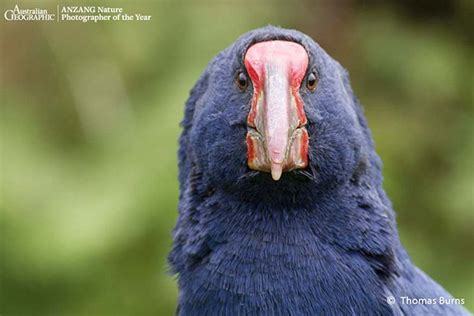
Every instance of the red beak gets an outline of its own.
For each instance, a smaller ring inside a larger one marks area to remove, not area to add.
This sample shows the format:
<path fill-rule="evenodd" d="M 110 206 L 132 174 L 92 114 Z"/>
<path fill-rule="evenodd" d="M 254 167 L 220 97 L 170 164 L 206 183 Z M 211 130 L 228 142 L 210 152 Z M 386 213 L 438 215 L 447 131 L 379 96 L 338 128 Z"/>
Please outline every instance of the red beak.
<path fill-rule="evenodd" d="M 305 49 L 299 44 L 288 41 L 269 41 L 255 44 L 248 49 L 244 62 L 253 84 L 254 90 L 251 108 L 247 121 L 249 128 L 247 135 L 248 165 L 251 169 L 270 172 L 275 181 L 280 179 L 282 172 L 306 167 L 308 163 L 308 133 L 304 126 L 307 122 L 302 100 L 299 94 L 299 89 L 307 68 L 309 58 Z"/>

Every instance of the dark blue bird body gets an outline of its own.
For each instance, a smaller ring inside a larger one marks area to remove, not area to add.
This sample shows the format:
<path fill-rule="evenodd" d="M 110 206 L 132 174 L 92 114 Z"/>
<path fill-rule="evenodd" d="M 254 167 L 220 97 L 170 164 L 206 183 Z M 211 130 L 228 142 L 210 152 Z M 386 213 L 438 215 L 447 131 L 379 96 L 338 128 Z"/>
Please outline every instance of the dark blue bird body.
<path fill-rule="evenodd" d="M 174 233 L 174 244 L 169 259 L 173 272 L 178 274 L 180 291 L 178 315 L 461 315 L 468 312 L 457 304 L 403 304 L 401 297 L 416 299 L 453 299 L 446 291 L 413 265 L 399 241 L 394 212 L 382 186 L 381 164 L 360 106 L 352 91 L 346 71 L 310 38 L 299 32 L 272 27 L 266 27 L 246 34 L 213 59 L 193 89 L 187 102 L 179 150 L 180 190 L 179 218 Z M 284 172 L 279 181 L 274 181 L 269 173 L 251 170 L 247 165 L 246 125 L 252 94 L 239 91 L 235 86 L 235 74 L 243 65 L 243 55 L 252 44 L 271 40 L 293 41 L 302 45 L 309 54 L 309 68 L 317 72 L 319 79 L 317 89 L 312 93 L 302 88 L 300 92 L 308 122 L 309 146 L 309 165 L 306 169 Z"/>

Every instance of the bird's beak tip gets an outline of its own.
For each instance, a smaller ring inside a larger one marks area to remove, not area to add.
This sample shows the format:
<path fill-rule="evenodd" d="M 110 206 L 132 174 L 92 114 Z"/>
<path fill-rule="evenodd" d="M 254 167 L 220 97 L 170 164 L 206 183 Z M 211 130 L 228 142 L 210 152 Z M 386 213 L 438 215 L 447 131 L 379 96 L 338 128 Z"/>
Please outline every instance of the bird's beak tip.
<path fill-rule="evenodd" d="M 283 169 L 282 165 L 280 164 L 272 163 L 271 166 L 271 174 L 272 178 L 274 181 L 278 181 L 281 177 Z"/>

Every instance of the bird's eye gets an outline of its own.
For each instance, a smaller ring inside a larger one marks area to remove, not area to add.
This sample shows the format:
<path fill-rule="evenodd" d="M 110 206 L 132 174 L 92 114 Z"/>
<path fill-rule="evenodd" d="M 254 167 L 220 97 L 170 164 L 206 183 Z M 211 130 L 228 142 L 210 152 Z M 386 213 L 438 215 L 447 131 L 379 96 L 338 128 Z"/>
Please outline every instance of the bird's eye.
<path fill-rule="evenodd" d="M 308 75 L 306 84 L 308 91 L 309 89 L 312 93 L 315 90 L 317 85 L 318 81 L 316 74 L 313 72 Z"/>
<path fill-rule="evenodd" d="M 236 81 L 237 85 L 241 91 L 245 91 L 247 89 L 248 85 L 248 79 L 244 72 L 239 72 L 237 76 Z"/>

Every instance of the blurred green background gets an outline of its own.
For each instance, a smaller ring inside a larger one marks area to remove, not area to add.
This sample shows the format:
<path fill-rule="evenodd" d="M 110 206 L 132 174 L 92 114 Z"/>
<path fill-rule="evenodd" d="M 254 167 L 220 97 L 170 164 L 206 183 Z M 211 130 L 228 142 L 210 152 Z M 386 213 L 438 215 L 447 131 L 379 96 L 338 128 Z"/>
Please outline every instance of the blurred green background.
<path fill-rule="evenodd" d="M 269 24 L 301 30 L 314 38 L 350 71 L 353 87 L 364 106 L 380 154 L 384 162 L 385 187 L 397 211 L 400 235 L 414 262 L 458 298 L 465 298 L 468 309 L 474 309 L 473 192 L 473 65 L 472 34 L 473 2 L 469 1 L 323 1 L 262 1 L 257 4 L 249 1 L 201 1 L 78 2 L 74 3 L 123 7 L 125 12 L 152 15 L 151 22 L 65 23 L 35 23 L 1 22 L 1 167 L 0 232 L 1 315 L 173 315 L 177 294 L 174 277 L 167 275 L 166 257 L 171 245 L 171 231 L 176 220 L 178 195 L 176 151 L 184 103 L 192 86 L 211 58 L 246 31 Z M 69 4 L 64 1 L 2 1 L 1 13 L 18 3 L 21 8 L 46 7 L 54 12 L 57 4 Z"/>

